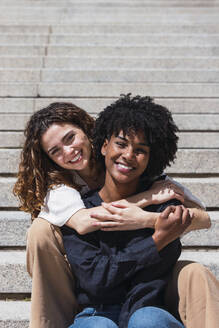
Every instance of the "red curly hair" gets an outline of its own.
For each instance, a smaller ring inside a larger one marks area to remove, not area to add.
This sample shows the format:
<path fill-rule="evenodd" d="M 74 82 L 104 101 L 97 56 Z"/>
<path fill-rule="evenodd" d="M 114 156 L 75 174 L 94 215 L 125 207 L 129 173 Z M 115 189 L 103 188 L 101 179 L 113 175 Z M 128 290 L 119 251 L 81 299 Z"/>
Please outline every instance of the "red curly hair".
<path fill-rule="evenodd" d="M 33 114 L 28 122 L 24 131 L 25 139 L 24 145 L 21 154 L 21 159 L 18 173 L 18 177 L 13 190 L 14 194 L 20 199 L 20 209 L 31 214 L 32 218 L 37 217 L 44 203 L 44 199 L 49 188 L 53 187 L 54 185 L 65 184 L 74 188 L 80 191 L 80 186 L 74 181 L 74 177 L 71 171 L 63 169 L 51 160 L 43 150 L 41 144 L 41 137 L 53 123 L 61 123 L 59 124 L 69 123 L 77 126 L 86 134 L 90 142 L 92 142 L 92 134 L 95 120 L 84 110 L 71 103 L 63 102 L 55 102 Z M 92 153 L 92 159 L 94 162 L 94 157 Z"/>

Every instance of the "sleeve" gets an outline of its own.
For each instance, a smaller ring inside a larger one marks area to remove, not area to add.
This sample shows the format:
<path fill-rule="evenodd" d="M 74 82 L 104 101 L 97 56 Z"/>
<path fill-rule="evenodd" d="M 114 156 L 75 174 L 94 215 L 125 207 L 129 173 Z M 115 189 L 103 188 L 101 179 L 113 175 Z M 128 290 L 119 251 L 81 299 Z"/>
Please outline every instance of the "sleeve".
<path fill-rule="evenodd" d="M 54 189 L 49 190 L 45 198 L 45 206 L 41 210 L 38 217 L 45 219 L 51 223 L 58 226 L 63 226 L 67 222 L 69 218 L 79 210 L 85 208 L 85 206 L 78 191 L 72 188 L 65 185 L 62 185 Z"/>
<path fill-rule="evenodd" d="M 67 254 L 68 260 L 70 263 L 73 271 L 80 283 L 80 287 L 93 296 L 97 295 L 117 286 L 122 282 L 131 277 L 139 270 L 144 268 L 148 268 L 152 265 L 159 262 L 161 259 L 153 239 L 151 236 L 142 239 L 137 239 L 135 243 L 130 247 L 119 250 L 114 254 L 108 254 L 106 249 L 98 243 L 95 244 L 90 242 L 89 237 L 84 236 L 80 236 L 76 233 L 69 236 L 64 236 L 64 244 Z"/>
<path fill-rule="evenodd" d="M 168 176 L 166 176 L 166 180 L 168 180 L 175 184 L 176 186 L 180 187 L 183 191 L 185 195 L 188 200 L 192 201 L 202 208 L 205 209 L 206 209 L 206 206 L 205 205 L 199 198 L 192 194 L 190 190 L 182 185 L 178 182 L 174 180 Z"/>

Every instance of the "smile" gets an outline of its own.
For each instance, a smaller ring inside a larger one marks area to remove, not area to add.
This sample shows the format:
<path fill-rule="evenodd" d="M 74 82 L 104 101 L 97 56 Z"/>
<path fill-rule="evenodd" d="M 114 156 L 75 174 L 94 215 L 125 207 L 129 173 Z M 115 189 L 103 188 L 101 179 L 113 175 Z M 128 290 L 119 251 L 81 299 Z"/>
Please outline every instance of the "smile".
<path fill-rule="evenodd" d="M 121 163 L 116 163 L 117 168 L 120 172 L 125 173 L 127 173 L 134 169 L 134 168 L 125 164 Z"/>
<path fill-rule="evenodd" d="M 78 161 L 82 158 L 82 151 L 79 151 L 77 155 L 70 161 L 68 162 L 73 163 L 74 163 Z"/>

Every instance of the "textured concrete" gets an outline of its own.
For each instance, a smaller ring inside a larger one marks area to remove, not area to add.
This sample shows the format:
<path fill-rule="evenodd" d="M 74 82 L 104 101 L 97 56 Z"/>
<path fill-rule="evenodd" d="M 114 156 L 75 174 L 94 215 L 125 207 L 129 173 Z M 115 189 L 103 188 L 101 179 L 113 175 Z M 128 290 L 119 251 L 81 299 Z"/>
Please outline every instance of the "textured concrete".
<path fill-rule="evenodd" d="M 15 68 L 41 68 L 43 64 L 43 59 L 44 58 L 35 56 L 36 57 L 21 57 L 19 58 L 15 56 L 13 57 L 1 57 L 0 67 L 2 68 L 6 68 L 10 69 Z M 10 37 L 11 36 L 7 37 L 10 38 Z M 215 65 L 217 65 L 216 62 Z"/>
<path fill-rule="evenodd" d="M 30 311 L 30 302 L 28 301 L 0 301 L 0 328 L 28 328 L 29 317 Z"/>
<path fill-rule="evenodd" d="M 29 293 L 31 290 L 31 279 L 26 271 L 25 258 L 25 251 L 0 251 L 0 293 Z"/>
<path fill-rule="evenodd" d="M 40 46 L 34 45 L 36 46 L 30 45 L 21 45 L 23 46 L 17 45 L 9 45 L 5 44 L 7 45 L 0 45 L 0 56 L 6 56 L 10 55 L 15 56 L 15 55 L 20 56 L 40 56 L 45 55 L 45 48 L 44 46 Z"/>
<path fill-rule="evenodd" d="M 1 211 L 0 214 L 0 246 L 8 246 L 6 247 L 13 246 L 11 247 L 18 246 L 25 246 L 26 244 L 26 234 L 27 230 L 30 225 L 31 221 L 30 215 L 26 213 L 18 211 Z"/>
<path fill-rule="evenodd" d="M 195 57 L 218 56 L 219 52 L 219 46 L 208 46 L 204 47 L 198 46 L 195 47 L 191 46 L 190 47 L 184 46 L 161 46 L 157 45 L 143 46 L 130 46 L 128 44 L 123 46 L 122 45 L 118 46 L 81 46 L 48 46 L 48 55 L 57 56 L 118 56 L 129 57 L 136 56 L 140 58 L 145 56 L 156 57 L 175 57 L 179 56 L 188 58 Z M 33 47 L 29 46 L 24 46 L 27 50 L 29 55 L 34 51 Z M 20 51 L 17 48 L 8 46 L 8 50 L 12 52 L 12 47 L 14 51 Z M 0 53 L 6 54 L 4 51 L 0 49 Z M 41 53 L 43 50 L 41 48 Z M 40 48 L 38 51 L 40 52 Z"/>
<path fill-rule="evenodd" d="M 0 83 L 0 97 L 36 97 L 38 89 L 36 84 L 21 82 L 23 83 Z"/>
<path fill-rule="evenodd" d="M 144 95 L 146 90 L 148 95 L 152 97 L 194 97 L 194 93 L 198 97 L 217 97 L 219 93 L 219 83 L 154 83 L 137 83 L 113 82 L 105 83 L 101 82 L 71 83 L 51 83 L 40 83 L 38 87 L 38 94 L 42 97 L 119 97 L 120 94 L 128 93 Z"/>
<path fill-rule="evenodd" d="M 206 62 L 206 58 L 192 58 L 176 57 L 178 58 L 170 57 L 172 58 L 166 57 L 167 58 L 159 57 L 155 58 L 151 57 L 146 57 L 138 58 L 138 56 L 129 57 L 124 61 L 124 57 L 110 57 L 106 56 L 100 58 L 96 56 L 90 57 L 83 57 L 83 58 L 74 56 L 64 57 L 60 57 L 48 56 L 44 58 L 45 62 L 45 68 L 51 68 L 58 69 L 56 68 L 83 69 L 98 69 L 102 68 L 107 69 L 107 68 L 114 69 L 114 68 L 125 69 L 129 68 L 136 69 L 136 68 L 141 69 L 193 69 L 219 69 L 219 58 L 210 58 L 210 56 Z M 18 62 L 18 64 L 22 65 L 21 58 Z M 7 62 L 5 58 L 1 66 Z M 29 61 L 32 60 L 30 56 Z M 13 66 L 14 62 L 11 61 Z M 27 59 L 27 65 L 28 63 L 28 57 Z M 33 66 L 35 63 L 33 60 Z"/>
<path fill-rule="evenodd" d="M 173 82 L 200 82 L 204 83 L 208 82 L 212 82 L 216 83 L 219 82 L 219 70 L 184 70 L 186 69 L 179 70 L 175 70 L 165 69 L 161 70 L 137 69 L 139 70 L 133 69 L 113 69 L 107 70 L 103 69 L 95 70 L 51 70 L 43 69 L 42 72 L 42 82 L 51 82 L 55 81 L 60 82 L 125 82 L 168 82 L 166 83 Z M 25 82 L 29 78 L 30 82 L 37 80 L 38 76 L 34 77 L 27 75 L 28 71 L 21 72 L 20 80 L 24 79 Z M 8 70 L 5 77 L 2 77 L 2 81 L 8 81 L 7 76 L 11 78 Z M 14 80 L 16 82 L 16 75 L 17 71 L 10 71 L 15 73 Z"/>

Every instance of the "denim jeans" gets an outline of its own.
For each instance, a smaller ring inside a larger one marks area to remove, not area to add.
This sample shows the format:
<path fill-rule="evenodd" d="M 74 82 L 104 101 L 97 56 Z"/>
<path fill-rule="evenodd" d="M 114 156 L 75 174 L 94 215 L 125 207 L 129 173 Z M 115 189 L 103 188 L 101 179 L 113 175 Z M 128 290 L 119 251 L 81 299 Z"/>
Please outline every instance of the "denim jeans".
<path fill-rule="evenodd" d="M 118 328 L 118 320 L 120 312 L 121 307 L 118 305 L 111 306 L 101 306 L 98 308 L 86 308 L 76 316 L 73 324 L 68 328 Z M 155 307 L 147 306 L 149 307 L 144 307 L 134 312 L 130 319 L 128 324 L 128 328 L 184 328 L 183 324 L 176 319 L 168 312 L 162 309 Z"/>

